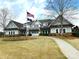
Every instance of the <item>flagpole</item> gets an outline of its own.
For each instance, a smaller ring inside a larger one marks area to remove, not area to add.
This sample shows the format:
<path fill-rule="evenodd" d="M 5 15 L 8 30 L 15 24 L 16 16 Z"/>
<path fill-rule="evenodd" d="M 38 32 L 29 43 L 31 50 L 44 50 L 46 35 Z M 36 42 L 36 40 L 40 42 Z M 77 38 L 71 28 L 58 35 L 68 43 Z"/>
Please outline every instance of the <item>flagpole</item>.
<path fill-rule="evenodd" d="M 27 30 L 29 33 L 28 27 L 27 29 L 27 25 L 25 26 L 26 28 L 25 32 L 26 30 L 26 37 L 28 35 Z M 26 15 L 26 25 L 27 23 L 27 14 Z M 31 4 L 33 5 L 29 8 L 32 8 L 34 3 Z M 26 12 L 27 13 L 27 9 Z"/>
<path fill-rule="evenodd" d="M 27 13 L 26 15 L 26 19 L 25 30 L 26 28 L 25 32 L 26 34 L 25 35 L 27 36 L 27 24 L 26 26 L 27 22 Z M 27 12 L 27 11 L 26 10 L 26 12 Z"/>
<path fill-rule="evenodd" d="M 25 33 L 26 31 L 26 37 L 27 35 L 27 9 L 26 12 L 26 22 L 25 26 L 26 28 Z"/>

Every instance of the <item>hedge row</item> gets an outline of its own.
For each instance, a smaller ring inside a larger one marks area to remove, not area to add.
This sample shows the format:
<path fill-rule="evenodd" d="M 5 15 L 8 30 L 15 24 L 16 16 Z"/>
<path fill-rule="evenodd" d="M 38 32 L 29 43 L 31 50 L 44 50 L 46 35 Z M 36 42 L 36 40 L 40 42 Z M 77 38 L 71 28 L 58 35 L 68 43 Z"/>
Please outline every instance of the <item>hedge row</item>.
<path fill-rule="evenodd" d="M 31 40 L 35 39 L 35 38 L 27 36 L 24 36 L 20 37 L 5 37 L 1 40 L 4 41 L 18 41 L 27 40 Z"/>

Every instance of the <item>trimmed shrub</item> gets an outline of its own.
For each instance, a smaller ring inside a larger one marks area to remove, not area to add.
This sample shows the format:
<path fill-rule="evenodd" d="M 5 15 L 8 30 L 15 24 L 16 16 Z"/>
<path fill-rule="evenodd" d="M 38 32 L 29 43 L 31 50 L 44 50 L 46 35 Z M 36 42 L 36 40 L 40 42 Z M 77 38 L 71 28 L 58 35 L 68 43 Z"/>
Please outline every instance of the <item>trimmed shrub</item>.
<path fill-rule="evenodd" d="M 73 28 L 72 31 L 72 35 L 79 37 L 79 28 L 77 26 Z"/>
<path fill-rule="evenodd" d="M 17 41 L 26 40 L 26 39 L 18 37 L 6 37 L 2 39 L 4 40 L 2 41 Z"/>
<path fill-rule="evenodd" d="M 21 36 L 17 37 L 5 37 L 1 40 L 4 41 L 19 41 L 26 40 L 30 40 L 35 39 L 35 38 L 28 36 Z"/>
<path fill-rule="evenodd" d="M 40 36 L 48 36 L 50 34 L 46 34 L 40 33 Z"/>

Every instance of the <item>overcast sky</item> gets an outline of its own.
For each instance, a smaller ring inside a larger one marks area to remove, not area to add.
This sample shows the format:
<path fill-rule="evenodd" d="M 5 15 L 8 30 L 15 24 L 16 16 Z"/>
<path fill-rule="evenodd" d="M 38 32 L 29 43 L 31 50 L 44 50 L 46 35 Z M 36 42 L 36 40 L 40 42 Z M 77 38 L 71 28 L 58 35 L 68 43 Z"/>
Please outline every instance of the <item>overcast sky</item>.
<path fill-rule="evenodd" d="M 13 13 L 16 17 L 16 19 L 15 20 L 19 22 L 24 23 L 26 22 L 26 11 L 28 11 L 33 14 L 34 14 L 35 18 L 35 19 L 42 18 L 40 19 L 45 18 L 47 18 L 43 16 L 42 13 L 43 13 L 47 10 L 42 9 L 46 6 L 45 5 L 46 0 L 0 0 L 0 8 L 7 8 L 13 12 Z M 72 22 L 79 25 L 79 20 L 77 19 L 76 21 L 72 20 Z M 79 7 L 79 0 L 75 0 L 77 7 Z M 74 16 L 78 17 L 76 18 L 79 18 L 79 14 L 78 14 Z M 77 9 L 77 11 L 78 11 L 78 10 Z M 50 10 L 50 12 L 51 12 L 51 11 Z"/>

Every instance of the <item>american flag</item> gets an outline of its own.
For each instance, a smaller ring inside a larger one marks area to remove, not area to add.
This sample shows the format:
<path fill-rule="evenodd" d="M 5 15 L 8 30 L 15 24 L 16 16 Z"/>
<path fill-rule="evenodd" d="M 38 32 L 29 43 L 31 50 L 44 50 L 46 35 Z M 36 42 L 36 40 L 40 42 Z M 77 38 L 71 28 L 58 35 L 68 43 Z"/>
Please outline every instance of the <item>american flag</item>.
<path fill-rule="evenodd" d="M 33 21 L 34 15 L 29 12 L 27 12 L 27 20 L 31 22 Z"/>
<path fill-rule="evenodd" d="M 29 17 L 33 17 L 34 19 L 34 15 L 28 12 L 27 13 L 28 18 Z"/>
<path fill-rule="evenodd" d="M 32 22 L 32 19 L 28 18 L 26 19 L 31 22 Z"/>

